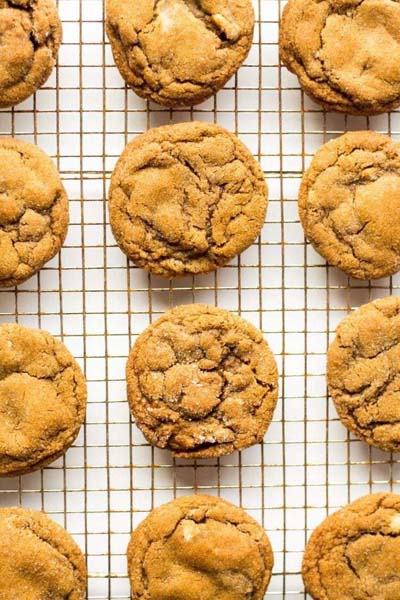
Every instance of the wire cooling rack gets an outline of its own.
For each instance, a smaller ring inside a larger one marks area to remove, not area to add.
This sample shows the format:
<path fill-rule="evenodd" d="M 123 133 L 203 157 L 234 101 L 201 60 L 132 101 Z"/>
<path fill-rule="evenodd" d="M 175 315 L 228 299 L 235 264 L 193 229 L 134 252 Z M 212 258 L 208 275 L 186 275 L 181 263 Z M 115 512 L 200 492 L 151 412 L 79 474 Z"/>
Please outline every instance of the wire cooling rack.
<path fill-rule="evenodd" d="M 0 112 L 0 133 L 36 142 L 56 160 L 70 197 L 71 221 L 68 238 L 60 254 L 36 276 L 17 289 L 0 291 L 0 319 L 43 328 L 62 338 L 86 371 L 89 395 L 86 425 L 68 454 L 41 472 L 17 478 L 0 480 L 0 505 L 21 505 L 43 510 L 67 528 L 88 556 L 88 599 L 129 599 L 125 552 L 131 531 L 152 508 L 177 496 L 200 492 L 219 495 L 241 505 L 265 526 L 276 554 L 274 573 L 266 599 L 305 598 L 300 572 L 302 554 L 309 532 L 331 511 L 366 492 L 399 489 L 400 458 L 370 448 L 347 434 L 325 392 L 325 350 L 338 321 L 352 308 L 374 298 L 398 292 L 399 276 L 370 283 L 350 280 L 322 260 L 305 241 L 298 221 L 296 199 L 301 174 L 319 145 L 347 130 L 373 128 L 400 138 L 399 113 L 367 119 L 325 113 L 299 91 L 297 80 L 278 64 L 278 21 L 283 6 L 279 0 L 255 0 L 257 19 L 253 49 L 239 74 L 213 99 L 191 110 L 170 111 L 145 102 L 126 89 L 113 62 L 103 29 L 103 0 L 58 0 L 59 10 L 64 26 L 64 42 L 59 55 L 59 65 L 42 91 L 13 110 Z M 193 119 L 217 122 L 238 134 L 262 163 L 270 188 L 270 207 L 261 239 L 230 265 L 211 275 L 169 282 L 131 266 L 116 245 L 109 229 L 106 202 L 108 183 L 114 164 L 127 141 L 152 126 Z M 130 421 L 125 391 L 124 368 L 129 349 L 138 334 L 169 307 L 194 301 L 215 304 L 239 313 L 262 329 L 278 360 L 281 376 L 279 405 L 263 444 L 219 460 L 199 461 L 173 460 L 169 453 L 151 448 Z"/>

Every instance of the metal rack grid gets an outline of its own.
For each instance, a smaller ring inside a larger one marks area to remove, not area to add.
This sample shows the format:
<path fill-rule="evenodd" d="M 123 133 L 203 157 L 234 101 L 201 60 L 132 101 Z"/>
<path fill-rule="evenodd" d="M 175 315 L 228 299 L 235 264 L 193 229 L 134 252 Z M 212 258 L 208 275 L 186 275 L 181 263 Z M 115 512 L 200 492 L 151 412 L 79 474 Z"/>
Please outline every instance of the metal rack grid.
<path fill-rule="evenodd" d="M 64 457 L 40 472 L 18 478 L 0 480 L 0 505 L 18 504 L 44 510 L 71 532 L 88 557 L 88 599 L 129 599 L 125 552 L 130 532 L 150 509 L 178 495 L 200 492 L 216 494 L 240 504 L 264 525 L 275 549 L 275 569 L 266 599 L 305 598 L 300 572 L 302 553 L 308 534 L 330 511 L 369 491 L 399 490 L 400 462 L 396 456 L 370 449 L 347 434 L 327 397 L 324 377 L 326 347 L 337 323 L 353 306 L 398 290 L 399 276 L 370 283 L 350 280 L 327 264 L 305 243 L 297 215 L 296 197 L 301 174 L 317 147 L 346 130 L 371 128 L 400 137 L 399 113 L 367 119 L 325 113 L 300 92 L 296 79 L 278 64 L 278 20 L 283 5 L 280 0 L 253 0 L 257 16 L 254 47 L 239 74 L 213 99 L 191 110 L 170 111 L 142 101 L 125 88 L 113 61 L 103 30 L 103 0 L 58 0 L 59 9 L 64 25 L 64 40 L 57 69 L 42 91 L 13 110 L 0 112 L 0 133 L 34 141 L 55 158 L 70 196 L 71 224 L 64 250 L 36 276 L 17 289 L 0 291 L 0 321 L 14 321 L 47 329 L 65 341 L 86 372 L 89 391 L 87 421 L 77 441 Z M 189 119 L 215 121 L 236 132 L 260 160 L 270 186 L 270 203 L 267 221 L 260 240 L 235 261 L 211 275 L 169 282 L 149 275 L 129 264 L 116 246 L 109 229 L 105 199 L 111 171 L 126 141 L 152 126 Z M 124 367 L 129 348 L 139 333 L 168 307 L 192 301 L 205 302 L 236 311 L 262 329 L 277 357 L 281 375 L 279 406 L 263 444 L 219 460 L 195 461 L 173 460 L 168 453 L 150 447 L 131 423 L 125 394 Z"/>

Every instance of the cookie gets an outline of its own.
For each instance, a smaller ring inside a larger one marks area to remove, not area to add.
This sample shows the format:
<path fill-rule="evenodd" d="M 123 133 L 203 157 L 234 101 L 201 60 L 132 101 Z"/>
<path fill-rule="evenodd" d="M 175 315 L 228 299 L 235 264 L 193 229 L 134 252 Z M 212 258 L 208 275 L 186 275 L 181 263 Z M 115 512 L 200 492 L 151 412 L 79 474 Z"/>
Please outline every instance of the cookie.
<path fill-rule="evenodd" d="M 16 105 L 29 97 L 47 81 L 55 65 L 62 35 L 62 27 L 55 4 L 52 0 L 0 0 L 0 108 L 5 108 Z"/>
<path fill-rule="evenodd" d="M 270 579 L 273 565 L 273 555 L 268 538 L 261 526 L 242 509 L 216 497 L 198 495 L 179 498 L 152 511 L 133 533 L 128 548 L 128 568 L 132 591 L 132 600 L 156 599 L 161 600 L 177 599 L 198 600 L 262 600 Z"/>
<path fill-rule="evenodd" d="M 379 493 L 365 496 L 353 502 L 327 518 L 313 533 L 307 545 L 303 560 L 302 573 L 306 589 L 314 600 L 395 600 L 400 598 L 400 495 L 389 493 Z"/>
<path fill-rule="evenodd" d="M 8 287 L 20 284 L 36 273 L 59 252 L 67 233 L 69 216 L 68 199 L 57 169 L 49 157 L 35 145 L 12 138 L 0 138 L 0 287 Z"/>
<path fill-rule="evenodd" d="M 41 512 L 17 507 L 0 508 L 0 600 L 84 600 L 86 596 L 86 569 L 82 552 L 69 534 L 61 527 Z"/>
<path fill-rule="evenodd" d="M 151 444 L 171 450 L 175 456 L 187 458 L 207 458 L 220 456 L 248 447 L 261 441 L 272 418 L 278 395 L 278 379 L 276 362 L 260 331 L 243 319 L 225 310 L 204 305 L 194 304 L 179 307 L 169 311 L 141 334 L 131 351 L 127 365 L 128 398 L 136 423 Z"/>
<path fill-rule="evenodd" d="M 340 418 L 344 425 L 358 437 L 372 445 L 387 451 L 400 451 L 400 298 L 391 296 L 369 303 L 356 310 L 341 321 L 336 332 L 336 337 L 328 351 L 327 379 L 329 391 L 333 399 Z"/>
<path fill-rule="evenodd" d="M 253 42 L 254 16 L 251 0 L 157 0 L 140 0 L 107 0 L 106 28 L 117 67 L 127 83 L 139 96 L 169 107 L 191 106 L 202 102 L 216 93 L 237 71 L 247 56 Z"/>
<path fill-rule="evenodd" d="M 127 146 L 116 166 L 112 177 L 109 200 L 111 226 L 117 243 L 134 263 L 156 274 L 171 278 L 179 276 L 207 273 L 225 264 L 255 241 L 263 226 L 267 207 L 267 187 L 260 167 L 249 151 L 237 137 L 217 125 L 193 122 L 155 128 L 138 137 Z"/>
<path fill-rule="evenodd" d="M 400 105 L 400 68 L 397 58 L 400 51 L 400 5 L 398 1 L 380 0 L 289 0 L 283 12 L 280 31 L 280 57 L 285 66 L 298 77 L 301 87 L 312 99 L 326 109 L 357 115 L 374 115 L 389 111 Z"/>
<path fill-rule="evenodd" d="M 360 279 L 375 279 L 391 275 L 400 269 L 400 220 L 393 217 L 400 212 L 400 144 L 383 135 L 368 130 L 348 133 L 325 144 L 316 154 L 303 178 L 299 196 L 299 214 L 306 236 L 317 252 L 325 258 L 329 264 L 341 268 L 348 276 Z"/>
<path fill-rule="evenodd" d="M 42 468 L 62 455 L 76 438 L 85 416 L 86 402 L 86 385 L 84 377 L 77 363 L 64 345 L 45 331 L 29 329 L 17 324 L 2 324 L 0 328 L 0 476 L 20 475 Z"/>

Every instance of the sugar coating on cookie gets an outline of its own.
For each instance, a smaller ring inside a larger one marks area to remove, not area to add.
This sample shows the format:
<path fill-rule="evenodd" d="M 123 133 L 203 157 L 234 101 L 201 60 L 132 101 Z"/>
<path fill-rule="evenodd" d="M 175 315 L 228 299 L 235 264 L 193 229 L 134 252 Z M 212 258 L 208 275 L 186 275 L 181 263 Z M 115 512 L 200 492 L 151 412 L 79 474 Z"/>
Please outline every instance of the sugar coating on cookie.
<path fill-rule="evenodd" d="M 366 304 L 342 320 L 337 329 L 335 339 L 328 349 L 327 379 L 329 391 L 334 401 L 340 418 L 346 427 L 352 431 L 356 436 L 372 445 L 388 451 L 400 451 L 400 445 L 400 298 L 392 296 Z"/>
<path fill-rule="evenodd" d="M 59 47 L 61 42 L 62 28 L 56 7 L 53 0 L 0 0 L 0 109 L 16 105 L 30 96 L 45 83 L 54 68 Z"/>
<path fill-rule="evenodd" d="M 115 61 L 123 77 L 131 88 L 140 96 L 170 107 L 188 106 L 200 103 L 214 94 L 231 78 L 244 61 L 251 47 L 254 27 L 254 13 L 251 0 L 156 0 L 107 0 L 106 29 L 110 40 Z"/>
<path fill-rule="evenodd" d="M 327 143 L 318 150 L 303 178 L 299 195 L 299 214 L 306 236 L 317 252 L 325 258 L 329 264 L 340 268 L 349 276 L 360 279 L 376 279 L 390 275 L 400 270 L 400 220 L 396 215 L 400 214 L 400 144 L 387 136 L 370 131 L 360 131 L 347 133 Z"/>
<path fill-rule="evenodd" d="M 18 507 L 0 508 L 0 598 L 7 600 L 38 599 L 67 600 L 84 600 L 86 588 L 86 568 L 82 553 L 72 537 L 60 526 L 43 513 Z"/>
<path fill-rule="evenodd" d="M 20 284 L 32 276 L 59 252 L 67 234 L 69 217 L 68 199 L 57 170 L 51 159 L 35 145 L 12 138 L 0 138 L 0 287 L 8 287 Z"/>
<path fill-rule="evenodd" d="M 156 274 L 171 278 L 210 272 L 225 264 L 253 243 L 263 227 L 267 206 L 267 188 L 261 168 L 250 152 L 236 136 L 217 125 L 192 122 L 153 129 L 138 137 L 127 146 L 116 166 L 112 177 L 109 198 L 110 219 L 113 232 L 118 244 L 133 262 Z"/>
<path fill-rule="evenodd" d="M 47 332 L 40 330 L 34 330 L 15 324 L 2 324 L 0 328 L 0 476 L 18 475 L 39 469 L 60 457 L 76 438 L 85 416 L 86 402 L 86 385 L 84 377 L 78 365 L 66 347 Z"/>
<path fill-rule="evenodd" d="M 268 538 L 261 526 L 242 509 L 218 498 L 199 495 L 179 498 L 152 511 L 133 533 L 128 549 L 128 567 L 133 600 L 143 600 L 147 598 L 166 600 L 172 598 L 214 600 L 262 600 L 270 579 L 273 565 L 273 555 Z"/>
<path fill-rule="evenodd" d="M 297 76 L 304 91 L 326 109 L 352 114 L 371 115 L 389 111 L 400 105 L 400 64 L 397 58 L 400 51 L 400 5 L 398 1 L 387 0 L 290 0 L 283 11 L 280 32 L 280 54 L 282 62 Z"/>
<path fill-rule="evenodd" d="M 278 379 L 276 362 L 260 331 L 243 319 L 225 310 L 203 305 L 184 305 L 169 311 L 151 326 L 139 337 L 131 351 L 127 365 L 128 398 L 136 423 L 150 442 L 156 446 L 169 449 L 178 457 L 208 458 L 228 454 L 261 441 L 272 418 L 278 395 Z"/>
<path fill-rule="evenodd" d="M 400 495 L 389 493 L 367 495 L 353 502 L 327 518 L 313 533 L 307 545 L 303 561 L 302 572 L 306 590 L 314 600 L 367 600 L 396 599 L 400 597 L 400 531 L 398 525 L 400 513 Z"/>

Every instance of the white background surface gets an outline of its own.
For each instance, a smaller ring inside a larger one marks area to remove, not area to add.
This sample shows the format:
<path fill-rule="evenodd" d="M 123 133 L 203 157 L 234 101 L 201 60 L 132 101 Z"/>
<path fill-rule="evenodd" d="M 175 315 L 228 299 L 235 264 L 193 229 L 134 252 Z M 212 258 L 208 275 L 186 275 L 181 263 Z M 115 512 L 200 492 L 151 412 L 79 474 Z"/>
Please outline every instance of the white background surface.
<path fill-rule="evenodd" d="M 324 142 L 348 129 L 373 128 L 399 137 L 399 114 L 368 119 L 325 114 L 299 92 L 297 80 L 278 64 L 278 17 L 282 7 L 278 0 L 255 0 L 258 18 L 253 49 L 240 73 L 217 97 L 191 110 L 171 111 L 147 103 L 125 89 L 103 33 L 103 4 L 101 0 L 58 0 L 64 27 L 64 43 L 59 54 L 59 66 L 43 89 L 12 111 L 0 111 L 0 133 L 36 142 L 56 160 L 70 197 L 71 225 L 63 252 L 35 277 L 15 290 L 0 291 L 0 320 L 44 328 L 63 339 L 85 370 L 89 389 L 87 420 L 75 445 L 64 457 L 40 473 L 0 481 L 0 505 L 21 505 L 45 510 L 71 532 L 87 555 L 89 599 L 129 599 L 125 552 L 131 530 L 151 508 L 179 495 L 203 492 L 219 495 L 240 504 L 264 524 L 275 551 L 275 570 L 266 598 L 278 600 L 305 597 L 300 572 L 302 553 L 309 532 L 331 511 L 366 492 L 399 488 L 399 458 L 372 449 L 348 436 L 326 395 L 324 372 L 327 343 L 338 321 L 354 306 L 398 290 L 399 277 L 367 283 L 349 280 L 336 269 L 328 267 L 305 242 L 298 220 L 296 200 L 300 176 L 315 150 Z M 126 142 L 151 126 L 192 119 L 215 121 L 237 133 L 261 161 L 270 187 L 270 207 L 261 240 L 228 266 L 213 275 L 168 282 L 131 266 L 116 246 L 108 226 L 106 196 L 111 171 Z M 207 302 L 238 312 L 262 329 L 277 357 L 281 373 L 280 398 L 275 417 L 263 444 L 218 461 L 173 461 L 169 453 L 151 449 L 130 420 L 125 391 L 124 368 L 130 346 L 148 323 L 171 306 L 194 301 Z"/>

